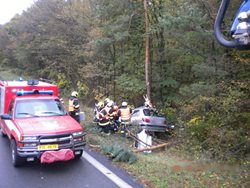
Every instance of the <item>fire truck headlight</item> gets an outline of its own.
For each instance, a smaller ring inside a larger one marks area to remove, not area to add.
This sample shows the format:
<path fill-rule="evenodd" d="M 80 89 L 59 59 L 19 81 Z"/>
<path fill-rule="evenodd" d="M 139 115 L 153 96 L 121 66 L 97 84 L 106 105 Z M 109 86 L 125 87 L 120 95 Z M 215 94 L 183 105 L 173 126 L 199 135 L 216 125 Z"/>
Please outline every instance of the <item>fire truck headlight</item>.
<path fill-rule="evenodd" d="M 79 132 L 74 132 L 73 135 L 75 137 L 82 136 L 83 135 L 83 131 L 77 131 Z"/>

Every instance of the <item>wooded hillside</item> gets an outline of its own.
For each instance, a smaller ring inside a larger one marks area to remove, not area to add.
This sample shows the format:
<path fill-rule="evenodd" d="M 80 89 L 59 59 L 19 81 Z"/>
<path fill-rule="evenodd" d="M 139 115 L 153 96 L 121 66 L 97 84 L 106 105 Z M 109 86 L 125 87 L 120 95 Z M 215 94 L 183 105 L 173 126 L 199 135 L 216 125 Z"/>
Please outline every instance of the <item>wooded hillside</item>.
<path fill-rule="evenodd" d="M 150 78 L 152 85 L 152 103 L 178 125 L 185 128 L 185 137 L 189 144 L 198 143 L 200 149 L 212 157 L 221 158 L 229 158 L 250 157 L 250 122 L 249 118 L 250 100 L 250 64 L 250 52 L 223 48 L 216 42 L 213 32 L 213 25 L 219 5 L 218 0 L 176 0 L 154 0 L 148 1 L 148 14 L 149 23 L 148 32 L 145 34 L 144 21 L 144 9 L 142 0 L 37 0 L 33 6 L 4 25 L 0 26 L 0 66 L 12 69 L 22 76 L 30 75 L 34 78 L 43 78 L 54 80 L 58 83 L 62 96 L 69 96 L 69 91 L 77 90 L 81 96 L 81 101 L 87 105 L 93 106 L 95 101 L 105 97 L 109 97 L 120 103 L 123 99 L 135 106 L 143 105 L 143 96 L 146 92 L 145 76 L 144 72 L 145 50 L 144 41 L 145 35 L 149 36 L 150 56 Z M 229 30 L 232 19 L 241 2 L 233 1 L 227 14 L 224 25 L 225 35 Z"/>

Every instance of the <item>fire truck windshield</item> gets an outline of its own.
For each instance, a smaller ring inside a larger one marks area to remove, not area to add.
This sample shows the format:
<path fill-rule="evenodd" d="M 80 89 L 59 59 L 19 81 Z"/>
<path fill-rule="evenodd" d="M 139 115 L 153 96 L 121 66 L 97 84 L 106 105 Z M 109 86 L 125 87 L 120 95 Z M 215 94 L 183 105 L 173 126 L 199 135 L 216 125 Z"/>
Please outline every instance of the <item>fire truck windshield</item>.
<path fill-rule="evenodd" d="M 16 101 L 15 114 L 15 118 L 24 118 L 35 117 L 54 116 L 60 116 L 68 114 L 64 107 L 58 99 L 54 100 L 55 99 L 33 99 L 31 100 L 20 100 Z"/>

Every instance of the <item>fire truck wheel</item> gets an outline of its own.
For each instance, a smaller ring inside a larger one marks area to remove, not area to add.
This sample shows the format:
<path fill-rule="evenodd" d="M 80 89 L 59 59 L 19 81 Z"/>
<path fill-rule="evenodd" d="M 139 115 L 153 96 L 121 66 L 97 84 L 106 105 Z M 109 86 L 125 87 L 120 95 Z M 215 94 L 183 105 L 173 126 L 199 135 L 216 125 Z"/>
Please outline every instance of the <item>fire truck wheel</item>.
<path fill-rule="evenodd" d="M 6 137 L 6 135 L 3 131 L 0 125 L 0 132 L 2 133 L 0 133 L 2 137 Z"/>
<path fill-rule="evenodd" d="M 17 155 L 17 147 L 16 143 L 14 139 L 12 139 L 11 142 L 11 146 L 12 160 L 13 165 L 16 167 L 21 165 L 23 161 L 21 157 Z"/>
<path fill-rule="evenodd" d="M 79 154 L 75 155 L 75 159 L 77 159 L 77 160 L 81 158 L 83 151 L 82 149 Z"/>

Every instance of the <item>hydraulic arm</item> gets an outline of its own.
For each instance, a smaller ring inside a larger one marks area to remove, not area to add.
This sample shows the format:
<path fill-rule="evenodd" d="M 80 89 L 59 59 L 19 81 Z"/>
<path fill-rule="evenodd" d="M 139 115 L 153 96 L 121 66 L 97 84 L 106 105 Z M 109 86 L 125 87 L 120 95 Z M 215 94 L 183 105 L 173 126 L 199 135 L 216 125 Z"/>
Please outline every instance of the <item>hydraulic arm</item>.
<path fill-rule="evenodd" d="M 215 36 L 218 42 L 222 45 L 229 48 L 234 48 L 247 50 L 250 49 L 250 0 L 244 0 L 236 14 L 230 30 L 231 39 L 226 39 L 226 38 L 221 31 L 221 26 L 226 12 L 230 3 L 230 0 L 222 0 L 220 7 L 217 14 L 215 22 L 214 27 Z"/>

